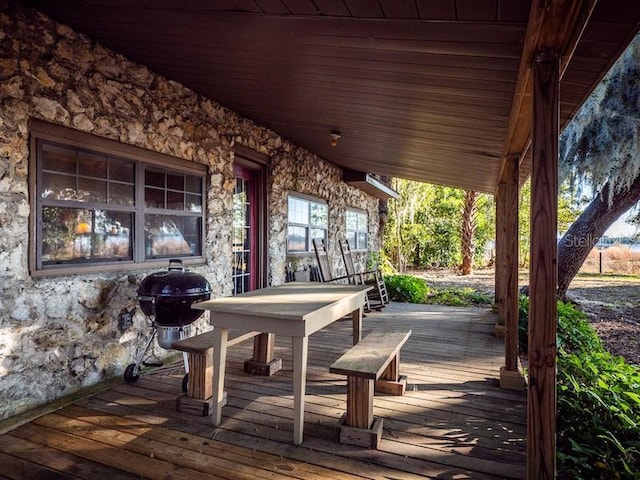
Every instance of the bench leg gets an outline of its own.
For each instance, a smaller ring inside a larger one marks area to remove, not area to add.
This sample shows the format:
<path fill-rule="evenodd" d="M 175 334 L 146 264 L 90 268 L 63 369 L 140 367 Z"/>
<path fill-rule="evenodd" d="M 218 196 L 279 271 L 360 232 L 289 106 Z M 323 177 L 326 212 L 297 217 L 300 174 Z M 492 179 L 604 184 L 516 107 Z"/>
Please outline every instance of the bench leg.
<path fill-rule="evenodd" d="M 208 416 L 212 414 L 213 410 L 213 401 L 212 397 L 213 393 L 213 348 L 210 348 L 205 351 L 196 353 L 192 352 L 188 352 L 189 373 L 188 390 L 186 395 L 183 394 L 177 397 L 176 407 L 177 411 L 192 413 L 203 416 Z M 226 404 L 226 396 L 222 403 Z"/>
<path fill-rule="evenodd" d="M 205 350 L 204 354 L 198 353 L 189 353 L 189 363 L 190 367 L 188 387 L 188 396 L 192 398 L 204 400 L 210 398 L 213 394 L 213 348 Z"/>
<path fill-rule="evenodd" d="M 373 404 L 374 384 L 373 380 L 357 377 L 347 376 L 347 412 L 341 419 L 338 424 L 340 431 L 340 443 L 362 446 L 369 448 L 377 448 L 382 435 L 383 425 L 382 419 L 373 417 Z"/>
<path fill-rule="evenodd" d="M 373 380 L 349 376 L 347 379 L 347 415 L 346 424 L 349 426 L 367 429 L 370 427 L 373 421 L 373 398 L 374 394 L 373 385 Z"/>
<path fill-rule="evenodd" d="M 362 335 L 362 331 L 363 315 L 364 307 L 362 307 L 352 312 L 352 336 L 353 346 L 360 342 Z"/>
<path fill-rule="evenodd" d="M 406 390 L 407 378 L 399 374 L 400 359 L 398 353 L 384 371 L 379 379 L 375 383 L 375 393 L 384 393 L 392 395 L 400 396 L 404 395 Z"/>

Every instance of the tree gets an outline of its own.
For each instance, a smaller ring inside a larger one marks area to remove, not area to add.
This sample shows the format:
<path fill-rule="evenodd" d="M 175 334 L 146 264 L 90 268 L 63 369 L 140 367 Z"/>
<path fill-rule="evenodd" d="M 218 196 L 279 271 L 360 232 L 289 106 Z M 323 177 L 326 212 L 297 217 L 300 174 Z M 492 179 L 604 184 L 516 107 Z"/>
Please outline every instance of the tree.
<path fill-rule="evenodd" d="M 390 259 L 397 270 L 403 272 L 408 265 L 418 268 L 458 268 L 461 264 L 461 229 L 463 208 L 465 196 L 464 191 L 459 189 L 399 179 L 394 179 L 394 188 L 399 194 L 399 199 L 388 201 L 389 221 L 384 230 L 384 254 Z M 473 237 L 472 242 L 475 247 L 473 263 L 481 262 L 485 246 L 494 235 L 495 221 L 493 217 L 493 203 L 492 196 L 484 194 L 476 194 Z"/>
<path fill-rule="evenodd" d="M 474 235 L 476 227 L 477 201 L 477 191 L 465 191 L 464 203 L 462 215 L 461 232 L 461 239 L 462 261 L 461 271 L 462 275 L 470 275 L 472 271 L 474 252 Z"/>
<path fill-rule="evenodd" d="M 580 196 L 586 190 L 595 192 L 592 201 L 580 216 L 569 228 L 560 241 L 558 248 L 558 295 L 563 296 L 591 250 L 611 224 L 640 200 L 640 87 L 640 35 L 636 37 L 585 103 L 560 136 L 560 175 L 573 186 L 573 191 Z"/>

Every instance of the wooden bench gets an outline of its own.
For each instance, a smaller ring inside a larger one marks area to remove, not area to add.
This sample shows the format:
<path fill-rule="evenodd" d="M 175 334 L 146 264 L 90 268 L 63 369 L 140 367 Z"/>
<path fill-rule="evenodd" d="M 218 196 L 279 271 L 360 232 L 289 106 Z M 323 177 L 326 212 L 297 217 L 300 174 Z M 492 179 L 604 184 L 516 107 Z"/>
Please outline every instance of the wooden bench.
<path fill-rule="evenodd" d="M 330 372 L 347 375 L 347 410 L 337 425 L 340 427 L 340 442 L 372 448 L 377 448 L 382 434 L 382 419 L 373 417 L 373 402 L 374 392 L 404 395 L 406 388 L 406 377 L 399 376 L 399 351 L 411 334 L 411 330 L 388 327 L 382 327 L 374 330 L 330 366 Z"/>
<path fill-rule="evenodd" d="M 210 415 L 212 411 L 213 381 L 213 341 L 214 331 L 210 330 L 201 334 L 189 337 L 172 343 L 172 349 L 188 353 L 188 359 L 189 373 L 184 378 L 188 378 L 186 395 L 180 395 L 177 400 L 176 407 L 178 411 L 187 411 L 194 410 L 204 416 Z M 227 345 L 232 346 L 261 334 L 255 331 L 238 335 L 228 340 Z"/>

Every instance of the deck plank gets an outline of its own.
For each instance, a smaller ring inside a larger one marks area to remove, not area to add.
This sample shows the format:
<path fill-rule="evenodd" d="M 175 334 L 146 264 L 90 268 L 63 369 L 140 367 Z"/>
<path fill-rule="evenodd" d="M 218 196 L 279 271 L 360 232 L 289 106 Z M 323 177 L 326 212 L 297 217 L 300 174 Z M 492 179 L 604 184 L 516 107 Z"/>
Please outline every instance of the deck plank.
<path fill-rule="evenodd" d="M 0 452 L 0 462 L 3 478 L 7 478 L 15 480 L 22 480 L 26 479 L 39 480 L 73 480 L 78 478 L 67 474 L 66 474 L 19 457 Z"/>
<path fill-rule="evenodd" d="M 131 474 L 93 462 L 78 456 L 25 439 L 10 435 L 0 436 L 0 451 L 21 459 L 61 473 L 71 475 L 75 478 L 87 479 L 106 478 L 110 480 L 127 480 L 140 479 L 137 475 Z"/>
<path fill-rule="evenodd" d="M 251 357 L 251 341 L 239 344 L 229 351 L 225 388 L 229 394 L 221 425 L 214 428 L 210 418 L 176 411 L 175 405 L 184 373 L 181 362 L 146 371 L 135 384 L 121 384 L 94 394 L 0 435 L 0 463 L 7 459 L 10 470 L 0 472 L 0 478 L 65 478 L 125 480 L 131 478 L 212 478 L 230 480 L 302 479 L 307 480 L 387 479 L 410 480 L 430 478 L 525 479 L 526 449 L 526 405 L 524 393 L 501 390 L 498 385 L 499 369 L 505 360 L 502 341 L 492 336 L 495 318 L 483 309 L 418 306 L 392 303 L 381 312 L 370 312 L 364 320 L 364 335 L 378 326 L 392 325 L 414 331 L 402 349 L 400 371 L 409 378 L 405 396 L 375 396 L 374 415 L 384 418 L 385 427 L 378 451 L 342 445 L 336 439 L 335 425 L 346 409 L 346 382 L 344 376 L 330 373 L 328 367 L 351 347 L 351 320 L 339 321 L 310 337 L 304 441 L 299 447 L 292 444 L 293 382 L 291 339 L 276 338 L 275 355 L 283 359 L 283 369 L 272 377 L 251 376 L 243 371 L 243 361 Z M 88 475 L 92 468 L 101 474 Z"/>

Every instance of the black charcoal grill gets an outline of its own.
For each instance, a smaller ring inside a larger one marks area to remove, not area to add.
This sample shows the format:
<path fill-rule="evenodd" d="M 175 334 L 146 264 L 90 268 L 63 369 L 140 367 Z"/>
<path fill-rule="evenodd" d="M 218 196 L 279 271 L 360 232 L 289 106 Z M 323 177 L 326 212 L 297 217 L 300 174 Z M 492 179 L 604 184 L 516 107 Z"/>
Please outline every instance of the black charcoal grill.
<path fill-rule="evenodd" d="M 190 308 L 193 303 L 210 299 L 211 287 L 207 280 L 199 274 L 185 270 L 181 259 L 170 259 L 168 269 L 150 274 L 142 280 L 138 289 L 138 301 L 142 311 L 150 320 L 152 331 L 144 349 L 136 362 L 127 366 L 124 373 L 124 379 L 128 384 L 137 381 L 140 375 L 140 367 L 147 352 L 155 337 L 160 348 L 170 349 L 175 341 L 188 337 L 191 333 L 191 324 L 202 315 L 204 311 Z M 189 368 L 186 354 L 183 354 L 186 375 L 183 381 L 183 390 L 186 390 Z"/>

